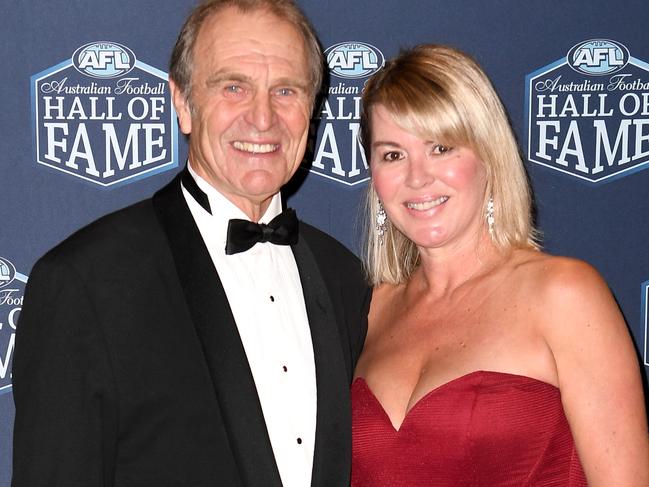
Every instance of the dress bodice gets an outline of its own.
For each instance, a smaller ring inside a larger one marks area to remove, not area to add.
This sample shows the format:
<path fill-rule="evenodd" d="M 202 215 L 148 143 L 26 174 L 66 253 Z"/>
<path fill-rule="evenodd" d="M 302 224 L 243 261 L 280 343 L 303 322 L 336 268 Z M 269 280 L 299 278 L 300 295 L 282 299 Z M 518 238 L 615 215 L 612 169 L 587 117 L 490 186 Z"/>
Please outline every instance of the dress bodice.
<path fill-rule="evenodd" d="M 395 429 L 380 403 L 362 378 L 357 378 L 352 385 L 353 448 L 352 471 L 352 487 L 416 487 L 420 486 L 453 487 L 475 486 L 496 487 L 512 486 L 557 487 L 587 486 L 558 390 L 555 386 L 529 377 L 497 372 L 477 371 L 457 378 L 431 391 L 419 400 L 406 415 L 399 429 Z"/>

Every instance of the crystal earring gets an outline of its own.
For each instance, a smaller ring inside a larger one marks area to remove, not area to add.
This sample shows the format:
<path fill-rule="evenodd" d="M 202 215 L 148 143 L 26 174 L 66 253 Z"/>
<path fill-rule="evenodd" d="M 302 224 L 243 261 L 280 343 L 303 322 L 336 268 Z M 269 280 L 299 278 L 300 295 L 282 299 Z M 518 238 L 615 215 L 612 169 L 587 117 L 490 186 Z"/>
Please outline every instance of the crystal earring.
<path fill-rule="evenodd" d="M 378 205 L 378 209 L 376 215 L 376 224 L 375 228 L 377 233 L 380 245 L 384 245 L 384 236 L 387 229 L 387 215 L 382 204 L 379 199 Z"/>
<path fill-rule="evenodd" d="M 494 204 L 493 197 L 490 197 L 487 203 L 486 218 L 488 225 L 489 234 L 493 237 L 494 231 L 494 225 L 495 221 L 494 214 Z"/>

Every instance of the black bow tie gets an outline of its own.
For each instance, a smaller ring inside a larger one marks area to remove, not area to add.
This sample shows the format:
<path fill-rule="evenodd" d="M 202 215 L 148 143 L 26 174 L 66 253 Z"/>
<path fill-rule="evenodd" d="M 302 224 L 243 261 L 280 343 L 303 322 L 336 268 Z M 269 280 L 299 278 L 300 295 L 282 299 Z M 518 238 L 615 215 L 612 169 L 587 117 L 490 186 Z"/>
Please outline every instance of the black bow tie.
<path fill-rule="evenodd" d="M 230 255 L 246 251 L 258 242 L 269 242 L 280 245 L 292 245 L 297 243 L 298 237 L 298 221 L 294 209 L 287 209 L 271 220 L 268 224 L 256 223 L 247 220 L 239 219 L 233 219 L 229 220 L 227 232 L 227 238 L 225 251 L 226 255 Z"/>

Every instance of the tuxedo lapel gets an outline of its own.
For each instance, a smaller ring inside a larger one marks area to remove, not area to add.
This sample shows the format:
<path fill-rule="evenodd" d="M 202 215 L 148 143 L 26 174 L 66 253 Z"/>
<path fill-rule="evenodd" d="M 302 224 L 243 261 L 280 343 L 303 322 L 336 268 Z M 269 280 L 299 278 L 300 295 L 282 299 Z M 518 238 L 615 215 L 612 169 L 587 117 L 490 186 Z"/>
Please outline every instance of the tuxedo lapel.
<path fill-rule="evenodd" d="M 348 375 L 345 369 L 341 343 L 332 302 L 314 256 L 304 238 L 300 236 L 298 243 L 292 247 L 300 275 L 311 333 L 315 360 L 317 392 L 317 407 L 316 432 L 312 487 L 325 487 L 349 485 L 349 475 L 351 435 L 351 419 Z"/>
<path fill-rule="evenodd" d="M 244 485 L 248 487 L 281 487 L 281 482 L 275 461 L 254 382 L 240 337 L 224 290 L 202 238 L 184 198 L 180 184 L 179 176 L 154 196 L 154 207 L 167 236 L 174 258 L 177 274 L 209 368 L 216 396 L 232 450 Z"/>

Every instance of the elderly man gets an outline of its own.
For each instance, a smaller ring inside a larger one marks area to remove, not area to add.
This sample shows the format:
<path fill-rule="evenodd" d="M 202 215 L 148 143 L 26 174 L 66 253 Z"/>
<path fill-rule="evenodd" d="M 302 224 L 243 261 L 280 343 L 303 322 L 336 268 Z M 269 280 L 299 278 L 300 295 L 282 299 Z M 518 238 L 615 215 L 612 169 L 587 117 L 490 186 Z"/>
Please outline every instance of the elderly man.
<path fill-rule="evenodd" d="M 291 0 L 210 0 L 198 6 L 186 21 L 172 55 L 169 85 L 182 131 L 190 136 L 188 166 L 174 181 L 147 200 L 96 221 L 47 254 L 32 270 L 19 325 L 14 362 L 14 394 L 16 406 L 13 487 L 154 486 L 348 486 L 350 465 L 350 433 L 349 388 L 353 367 L 363 342 L 369 294 L 355 257 L 331 238 L 303 223 L 298 224 L 293 210 L 281 211 L 280 188 L 293 176 L 304 154 L 311 111 L 321 80 L 321 54 L 311 26 Z"/>

